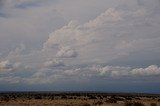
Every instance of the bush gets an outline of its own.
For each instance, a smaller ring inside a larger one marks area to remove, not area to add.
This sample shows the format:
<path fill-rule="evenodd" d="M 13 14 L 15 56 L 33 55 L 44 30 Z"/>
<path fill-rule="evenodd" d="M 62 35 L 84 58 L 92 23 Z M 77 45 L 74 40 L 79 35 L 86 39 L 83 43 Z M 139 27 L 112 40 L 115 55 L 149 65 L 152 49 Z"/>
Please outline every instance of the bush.
<path fill-rule="evenodd" d="M 11 98 L 7 95 L 6 95 L 2 97 L 1 100 L 2 101 L 8 102 L 10 99 Z"/>
<path fill-rule="evenodd" d="M 135 106 L 145 106 L 143 103 L 139 102 L 135 102 L 134 105 Z"/>
<path fill-rule="evenodd" d="M 145 106 L 143 103 L 139 102 L 132 102 L 126 101 L 128 102 L 125 102 L 124 106 Z M 154 104 L 153 106 L 155 106 Z"/>
<path fill-rule="evenodd" d="M 151 105 L 149 106 L 157 106 L 157 104 L 155 103 L 151 103 Z"/>
<path fill-rule="evenodd" d="M 109 98 L 109 99 L 105 101 L 108 103 L 117 103 L 117 100 L 113 98 Z"/>
<path fill-rule="evenodd" d="M 128 100 L 132 100 L 132 98 L 131 97 L 127 97 L 124 99 Z"/>
<path fill-rule="evenodd" d="M 48 99 L 53 100 L 56 98 L 53 96 L 49 96 Z"/>
<path fill-rule="evenodd" d="M 41 95 L 37 95 L 36 94 L 35 99 L 42 99 L 42 96 Z"/>
<path fill-rule="evenodd" d="M 103 97 L 101 96 L 98 98 L 103 99 Z"/>
<path fill-rule="evenodd" d="M 83 106 L 92 106 L 88 103 L 84 103 Z"/>
<path fill-rule="evenodd" d="M 138 97 L 135 97 L 136 100 L 142 100 Z"/>
<path fill-rule="evenodd" d="M 131 102 L 125 102 L 125 105 L 123 106 L 132 106 L 134 104 Z"/>
<path fill-rule="evenodd" d="M 114 99 L 116 99 L 118 101 L 124 101 L 124 99 L 119 97 L 115 97 Z"/>
<path fill-rule="evenodd" d="M 67 97 L 68 96 L 64 95 L 60 98 L 63 99 L 67 99 Z"/>
<path fill-rule="evenodd" d="M 89 99 L 96 99 L 98 98 L 94 96 L 90 96 Z"/>
<path fill-rule="evenodd" d="M 102 101 L 98 101 L 95 103 L 93 104 L 97 106 L 98 105 L 99 106 L 103 104 L 103 102 Z"/>

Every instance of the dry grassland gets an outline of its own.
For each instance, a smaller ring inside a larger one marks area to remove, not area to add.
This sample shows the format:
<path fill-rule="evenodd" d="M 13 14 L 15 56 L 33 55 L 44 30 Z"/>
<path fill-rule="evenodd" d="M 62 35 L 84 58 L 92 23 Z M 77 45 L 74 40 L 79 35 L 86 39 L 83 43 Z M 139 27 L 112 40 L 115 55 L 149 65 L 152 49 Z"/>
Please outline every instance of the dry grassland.
<path fill-rule="evenodd" d="M 57 93 L 59 94 L 53 93 L 0 93 L 0 106 L 160 106 L 160 96 L 158 95 L 142 95 L 136 94 L 138 95 L 132 94 L 114 94 L 96 93 Z"/>

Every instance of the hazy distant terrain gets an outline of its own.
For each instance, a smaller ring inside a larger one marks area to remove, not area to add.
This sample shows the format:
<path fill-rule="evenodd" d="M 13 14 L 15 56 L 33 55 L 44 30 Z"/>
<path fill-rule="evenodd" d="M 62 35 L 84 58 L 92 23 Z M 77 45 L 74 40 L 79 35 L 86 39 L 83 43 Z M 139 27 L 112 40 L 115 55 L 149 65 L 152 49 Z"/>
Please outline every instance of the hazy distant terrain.
<path fill-rule="evenodd" d="M 160 95 L 152 94 L 131 93 L 111 93 L 93 92 L 6 92 L 4 93 L 0 93 L 0 106 L 160 106 Z"/>

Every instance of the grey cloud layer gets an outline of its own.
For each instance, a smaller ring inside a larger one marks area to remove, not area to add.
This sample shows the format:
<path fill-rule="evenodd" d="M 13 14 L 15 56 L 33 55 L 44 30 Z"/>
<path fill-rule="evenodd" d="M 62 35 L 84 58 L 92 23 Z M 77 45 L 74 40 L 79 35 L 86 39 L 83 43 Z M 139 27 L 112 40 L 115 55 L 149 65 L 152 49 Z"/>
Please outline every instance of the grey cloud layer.
<path fill-rule="evenodd" d="M 79 82 L 83 80 L 85 81 L 85 80 L 89 81 L 96 78 L 99 78 L 99 80 L 104 79 L 115 79 L 119 80 L 120 79 L 131 80 L 131 82 L 137 81 L 137 79 L 146 78 L 146 81 L 154 82 L 154 81 L 150 79 L 157 78 L 160 74 L 160 67 L 156 66 L 157 65 L 152 65 L 145 68 L 134 68 L 128 67 L 110 66 L 92 65 L 93 66 L 79 67 L 74 67 L 67 69 L 66 67 L 64 68 L 51 70 L 53 69 L 51 67 L 46 69 L 41 69 L 33 74 L 33 75 L 29 77 L 11 76 L 5 76 L 0 78 L 0 82 L 17 83 L 27 83 L 31 84 L 48 83 L 53 83 L 58 81 L 60 82 L 64 80 L 67 81 L 75 81 Z"/>
<path fill-rule="evenodd" d="M 159 31 L 160 25 L 160 21 L 158 11 L 160 10 L 159 5 L 160 0 L 155 0 L 151 1 L 147 0 L 119 0 L 115 3 L 112 1 L 108 0 L 108 4 L 109 3 L 117 4 L 117 6 L 108 8 L 103 12 L 94 18 L 92 17 L 84 22 L 80 21 L 76 21 L 70 17 L 68 23 L 61 27 L 57 29 L 57 24 L 61 24 L 61 20 L 66 20 L 62 18 L 57 17 L 61 17 L 60 13 L 64 15 L 66 9 L 56 7 L 57 9 L 51 8 L 54 6 L 49 7 L 45 6 L 46 8 L 40 6 L 36 8 L 31 9 L 29 8 L 21 10 L 15 8 L 12 10 L 17 11 L 22 14 L 26 13 L 27 15 L 15 18 L 8 21 L 4 21 L 0 19 L 1 25 L 8 26 L 7 28 L 0 26 L 5 30 L 0 30 L 2 33 L 5 32 L 4 35 L 0 35 L 0 37 L 3 37 L 14 32 L 13 34 L 22 36 L 24 34 L 31 39 L 37 38 L 42 35 L 37 36 L 33 34 L 40 34 L 46 29 L 52 27 L 51 23 L 55 25 L 55 28 L 53 32 L 49 34 L 48 38 L 45 36 L 41 42 L 39 49 L 32 48 L 32 51 L 26 52 L 26 47 L 22 45 L 20 48 L 17 48 L 9 53 L 9 55 L 1 59 L 0 64 L 0 82 L 21 83 L 25 83 L 34 84 L 38 82 L 40 83 L 52 83 L 64 80 L 71 81 L 69 80 L 84 81 L 90 81 L 93 79 L 101 80 L 102 79 L 129 79 L 130 81 L 134 81 L 141 80 L 141 77 L 146 78 L 146 81 L 150 80 L 154 78 L 159 79 L 160 71 L 160 67 L 157 64 L 153 65 L 151 64 L 147 66 L 143 67 L 144 66 L 138 67 L 112 66 L 107 65 L 110 61 L 121 58 L 125 58 L 130 55 L 135 53 L 138 54 L 140 53 L 145 55 L 146 52 L 151 55 L 146 55 L 146 57 L 159 57 L 160 49 L 160 35 Z M 30 76 L 20 75 L 16 70 L 29 73 Z M 35 21 L 31 20 L 34 18 L 37 19 L 45 16 L 49 16 L 49 18 L 44 18 Z M 24 20 L 22 19 L 28 20 L 20 25 L 15 23 Z M 131 57 L 138 60 L 142 60 L 144 59 L 135 56 Z M 27 0 L 24 1 L 22 0 L 20 4 L 26 4 Z M 63 8 L 68 8 L 68 11 L 71 8 L 77 8 L 75 7 L 65 7 Z M 68 14 L 74 13 L 76 11 L 71 11 L 70 10 Z M 18 34 L 16 28 L 20 28 Z M 155 51 L 156 55 L 151 54 Z M 86 3 L 87 7 L 88 5 L 89 0 Z M 81 1 L 83 5 L 85 1 Z M 37 42 L 33 40 L 35 42 L 32 44 L 36 44 Z M 65 5 L 64 0 L 62 5 Z M 22 24 L 26 27 L 21 27 Z M 35 26 L 37 29 L 33 30 Z M 11 32 L 6 32 L 9 30 Z M 30 17 L 31 14 L 33 17 Z M 49 19 L 49 23 L 47 20 Z"/>

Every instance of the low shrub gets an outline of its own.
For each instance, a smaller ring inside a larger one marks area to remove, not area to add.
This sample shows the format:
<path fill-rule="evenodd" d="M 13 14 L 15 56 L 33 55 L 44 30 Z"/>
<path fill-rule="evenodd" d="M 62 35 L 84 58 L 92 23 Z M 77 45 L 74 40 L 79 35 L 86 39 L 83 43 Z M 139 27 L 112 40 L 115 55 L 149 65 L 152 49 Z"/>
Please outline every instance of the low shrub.
<path fill-rule="evenodd" d="M 133 103 L 131 102 L 125 102 L 124 106 L 133 106 Z"/>
<path fill-rule="evenodd" d="M 97 97 L 95 96 L 90 96 L 89 99 L 97 99 Z"/>
<path fill-rule="evenodd" d="M 117 100 L 113 98 L 110 98 L 105 101 L 108 103 L 117 103 Z"/>
<path fill-rule="evenodd" d="M 81 106 L 92 106 L 88 103 L 85 103 Z"/>
<path fill-rule="evenodd" d="M 143 103 L 139 102 L 134 102 L 126 101 L 124 105 L 125 106 L 145 106 Z M 154 105 L 153 104 L 153 106 L 154 106 Z"/>
<path fill-rule="evenodd" d="M 135 97 L 136 100 L 142 100 L 138 97 Z"/>
<path fill-rule="evenodd" d="M 150 106 L 157 106 L 157 104 L 155 103 L 151 103 Z"/>
<path fill-rule="evenodd" d="M 124 101 L 124 99 L 119 97 L 115 97 L 114 99 L 116 99 L 118 101 Z"/>
<path fill-rule="evenodd" d="M 10 97 L 6 95 L 2 97 L 1 100 L 2 101 L 8 102 L 10 99 Z"/>
<path fill-rule="evenodd" d="M 42 96 L 41 95 L 37 95 L 33 98 L 38 99 L 42 99 Z"/>
<path fill-rule="evenodd" d="M 94 105 L 99 106 L 103 104 L 103 102 L 102 101 L 98 101 L 94 103 Z"/>
<path fill-rule="evenodd" d="M 132 100 L 132 98 L 131 97 L 127 97 L 124 99 L 128 100 Z"/>
<path fill-rule="evenodd" d="M 143 103 L 139 102 L 135 102 L 134 105 L 135 106 L 145 106 Z"/>
<path fill-rule="evenodd" d="M 68 96 L 64 95 L 60 98 L 63 99 L 67 99 L 67 97 Z"/>

